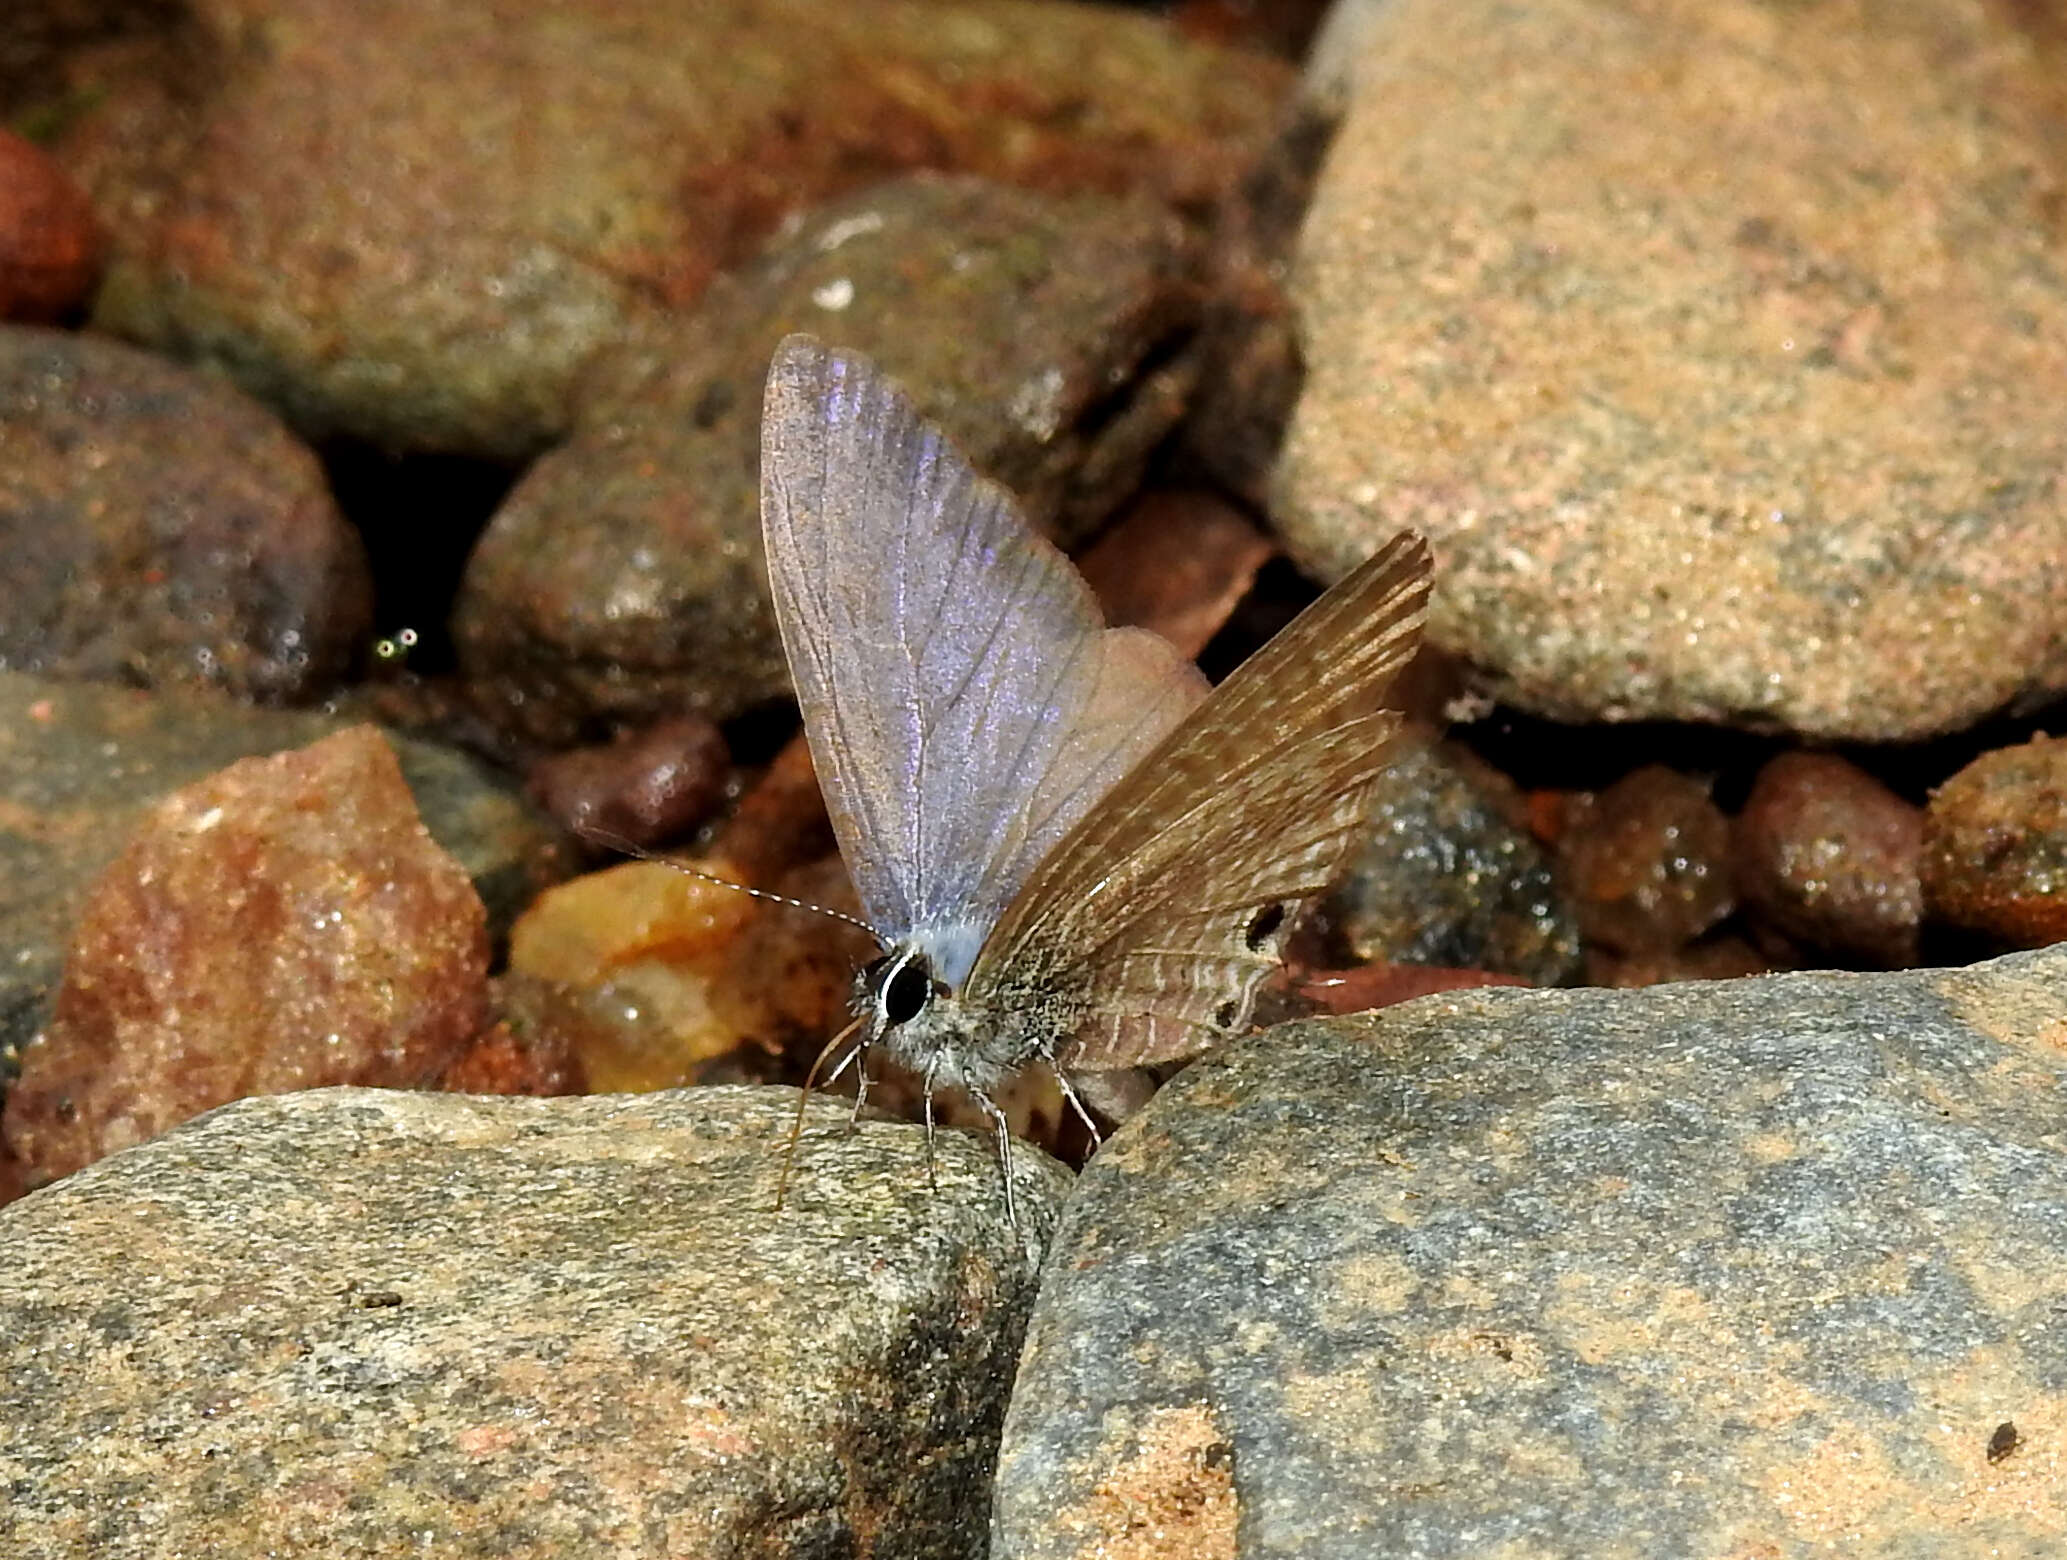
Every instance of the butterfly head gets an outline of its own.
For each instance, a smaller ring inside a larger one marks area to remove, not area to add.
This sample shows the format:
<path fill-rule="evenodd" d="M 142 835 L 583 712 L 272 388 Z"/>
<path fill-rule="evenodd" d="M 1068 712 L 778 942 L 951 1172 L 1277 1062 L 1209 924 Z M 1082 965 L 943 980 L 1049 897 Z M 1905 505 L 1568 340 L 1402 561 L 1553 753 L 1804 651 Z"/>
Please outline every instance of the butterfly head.
<path fill-rule="evenodd" d="M 937 1083 L 987 1097 L 1007 1074 L 1028 1061 L 1030 1041 L 1018 1013 L 989 1011 L 985 1005 L 972 1004 L 944 970 L 938 956 L 917 939 L 897 943 L 858 974 L 853 1005 L 864 1023 L 865 1045 L 881 1045 L 906 1066 Z"/>

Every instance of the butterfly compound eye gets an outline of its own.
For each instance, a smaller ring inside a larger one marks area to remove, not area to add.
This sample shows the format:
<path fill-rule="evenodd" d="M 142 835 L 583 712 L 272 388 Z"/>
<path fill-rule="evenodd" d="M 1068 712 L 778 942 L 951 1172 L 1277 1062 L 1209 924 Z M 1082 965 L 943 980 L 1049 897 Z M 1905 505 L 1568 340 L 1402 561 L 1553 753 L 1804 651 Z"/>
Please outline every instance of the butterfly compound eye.
<path fill-rule="evenodd" d="M 886 1023 L 893 1027 L 906 1023 L 922 1011 L 934 992 L 934 984 L 923 967 L 915 962 L 907 962 L 898 968 L 883 989 L 881 996 L 881 1010 Z"/>

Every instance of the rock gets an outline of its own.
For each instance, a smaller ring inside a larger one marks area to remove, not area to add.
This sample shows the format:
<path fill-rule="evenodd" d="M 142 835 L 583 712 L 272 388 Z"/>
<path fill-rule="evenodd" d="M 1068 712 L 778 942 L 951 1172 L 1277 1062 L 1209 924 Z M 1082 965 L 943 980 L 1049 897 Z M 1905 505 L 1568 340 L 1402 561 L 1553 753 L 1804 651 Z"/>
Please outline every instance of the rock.
<path fill-rule="evenodd" d="M 1209 492 L 1159 491 L 1144 494 L 1127 508 L 1076 561 L 1112 625 L 1146 627 L 1172 643 L 1187 658 L 1196 659 L 1254 585 L 1258 571 L 1274 556 L 1274 547 L 1239 510 Z"/>
<path fill-rule="evenodd" d="M 0 1211 L 7 1260 L 0 1281 L 0 1415 L 7 1422 L 0 1546 L 14 1560 L 144 1560 L 179 1553 L 242 1560 L 287 1553 L 491 1555 L 501 1560 L 774 1554 L 980 1557 L 997 1432 L 1034 1282 L 1027 1255 L 1005 1221 L 995 1157 L 987 1140 L 943 1134 L 929 1190 L 918 1129 L 873 1122 L 847 1137 L 843 1103 L 815 1106 L 784 1209 L 772 1205 L 795 1096 L 790 1091 L 729 1089 L 543 1102 L 333 1089 L 236 1104 Z M 1014 1155 L 1020 1217 L 1037 1247 L 1068 1185 L 1062 1169 L 1025 1150 Z"/>
<path fill-rule="evenodd" d="M 1876 965 L 1899 967 L 1916 963 L 1922 906 L 1919 865 L 1923 831 L 1923 813 L 1854 765 L 1828 754 L 1788 753 L 1771 760 L 1760 771 L 1732 830 L 1735 883 L 1747 909 L 1760 921 L 1793 941 Z"/>
<path fill-rule="evenodd" d="M 1293 76 L 1278 62 L 1189 43 L 1150 17 L 1016 0 L 970 0 L 952 12 L 879 0 L 830 8 L 805 0 L 685 8 L 665 0 L 626 0 L 608 7 L 488 0 L 462 7 L 357 4 L 355 0 L 208 1 L 171 11 L 159 53 L 134 48 L 81 55 L 71 73 L 87 102 L 55 150 L 93 193 L 114 238 L 95 320 L 109 330 L 225 370 L 308 432 L 505 459 L 532 453 L 570 428 L 588 361 L 627 330 L 698 298 L 712 276 L 745 260 L 788 213 L 917 167 L 950 169 L 1058 193 L 1137 191 L 1188 211 L 1209 209 L 1253 157 Z"/>
<path fill-rule="evenodd" d="M 730 755 L 722 733 L 712 722 L 692 716 L 675 716 L 618 736 L 611 743 L 559 752 L 532 766 L 526 789 L 544 811 L 577 837 L 596 833 L 648 847 L 690 831 L 710 817 L 724 800 L 731 773 Z"/>
<path fill-rule="evenodd" d="M 789 1015 L 799 1007 L 822 1041 L 834 1031 L 868 938 L 851 926 L 819 960 L 765 962 L 749 956 L 760 921 L 785 915 L 783 908 L 661 862 L 635 861 L 579 876 L 542 893 L 511 930 L 510 969 L 517 976 L 554 983 L 589 1021 L 578 1029 L 582 1069 L 598 1091 L 642 1091 L 704 1081 L 702 1066 L 746 1047 L 779 1056 L 795 1027 Z M 717 877 L 741 877 L 728 863 L 707 858 L 690 864 Z"/>
<path fill-rule="evenodd" d="M 860 908 L 837 856 L 752 877 L 722 856 L 687 860 L 695 871 L 758 887 L 793 902 L 761 899 L 657 861 L 628 862 L 565 882 L 543 893 L 512 930 L 509 959 L 511 975 L 533 984 L 525 1003 L 531 1023 L 562 1035 L 581 1074 L 596 1091 L 645 1091 L 688 1084 L 803 1079 L 851 1016 L 855 975 L 881 951 L 856 921 Z M 993 1096 L 1018 1136 L 1050 1149 L 1072 1145 L 1076 1128 L 1051 1073 L 1035 1066 L 1010 1077 Z M 910 1120 L 920 1119 L 924 1096 L 920 1077 L 880 1050 L 869 1058 L 871 1107 Z M 937 1096 L 934 1114 L 946 1125 L 987 1132 L 989 1119 L 960 1094 Z"/>
<path fill-rule="evenodd" d="M 1560 0 L 1520 10 L 1488 1 L 1400 0 L 1367 16 L 1353 104 L 1307 217 L 1293 282 L 1309 376 L 1276 474 L 1274 514 L 1293 556 L 1323 579 L 1337 578 L 1403 525 L 1426 531 L 1438 562 L 1430 640 L 1475 666 L 1496 698 L 1563 721 L 1675 719 L 1873 740 L 1916 739 L 2067 688 L 2067 540 L 2057 494 L 2067 429 L 2038 387 L 2067 382 L 2067 275 L 2056 262 L 2048 78 L 2010 16 L 1977 0 L 1918 0 L 1864 19 L 1862 6 Z"/>
<path fill-rule="evenodd" d="M 2067 940 L 2067 739 L 2043 738 L 1985 754 L 1954 775 L 1932 795 L 1926 816 L 1922 852 L 1922 894 L 1931 917 L 2012 945 L 2039 946 Z"/>
<path fill-rule="evenodd" d="M 1372 841 L 1352 863 L 1344 880 L 1318 907 L 1322 936 L 1338 960 L 1468 968 L 1519 976 L 1536 984 L 1553 985 L 1574 979 L 1580 967 L 1579 927 L 1540 847 L 1505 817 L 1485 780 L 1438 747 L 1402 741 L 1382 780 L 1373 809 Z"/>
<path fill-rule="evenodd" d="M 1598 794 L 1581 793 L 1568 799 L 1559 844 L 1560 876 L 1572 898 L 1587 941 L 1621 955 L 1655 957 L 1682 949 L 1727 917 L 1736 906 L 1729 861 L 1729 826 L 1703 783 L 1659 765 L 1645 765 Z"/>
<path fill-rule="evenodd" d="M 82 308 L 99 273 L 100 234 L 89 202 L 64 171 L 37 146 L 5 130 L 0 130 L 0 320 L 28 323 L 54 323 Z"/>
<path fill-rule="evenodd" d="M 61 683 L 0 671 L 0 891 L 0 945 L 12 951 L 0 965 L 0 1059 L 9 1058 L 46 1023 L 67 942 L 91 884 L 125 844 L 150 807 L 169 793 L 245 757 L 305 746 L 345 727 L 337 718 L 311 713 L 258 710 L 198 691 L 149 693 L 94 684 Z M 564 845 L 529 807 L 473 759 L 428 742 L 396 737 L 402 769 L 431 835 L 462 864 L 488 910 L 490 934 L 498 938 L 539 888 L 567 872 Z"/>
<path fill-rule="evenodd" d="M 32 1182 L 54 1179 L 231 1099 L 343 1083 L 409 1088 L 433 1082 L 488 1025 L 486 914 L 464 871 L 425 831 L 393 751 L 374 727 L 358 726 L 324 738 L 304 749 L 241 761 L 160 801 L 92 887 L 73 931 L 48 1028 L 25 1048 L 0 1129 Z"/>
<path fill-rule="evenodd" d="M 360 537 L 337 511 L 315 458 L 270 413 L 235 391 L 121 344 L 82 335 L 0 325 L 0 440 L 9 454 L 0 476 L 0 600 L 0 667 L 59 676 L 157 685 L 201 683 L 262 702 L 294 702 L 318 696 L 339 681 L 371 621 L 371 585 Z"/>
<path fill-rule="evenodd" d="M 2067 1349 L 2053 1322 L 2067 1289 L 2058 1255 L 2067 1183 L 2056 1108 L 2067 1074 L 2057 1035 L 2067 950 L 1947 972 L 1781 976 L 1626 993 L 1490 990 L 1274 1030 L 1200 1062 L 1173 1081 L 1085 1170 L 1052 1246 L 1001 1448 L 992 1557 L 1003 1560 L 1194 1552 L 1318 1560 L 1379 1555 L 1787 1556 L 1834 1549 L 1961 1559 L 2057 1548 L 2060 1437 Z M 2023 1434 L 2015 1455 L 1991 1460 L 2005 1420 Z"/>
<path fill-rule="evenodd" d="M 494 518 L 470 560 L 453 625 L 463 670 L 483 712 L 547 746 L 581 740 L 603 723 L 638 723 L 687 710 L 722 719 L 788 694 L 788 674 L 768 605 L 760 539 L 758 467 L 762 389 L 776 343 L 799 328 L 868 354 L 894 374 L 980 469 L 1018 492 L 1032 521 L 1063 537 L 1077 535 L 1131 490 L 1149 453 L 1180 415 L 1192 371 L 1182 347 L 1194 300 L 1185 284 L 1188 248 L 1167 215 L 1139 203 L 1041 197 L 966 178 L 911 177 L 837 203 L 784 234 L 742 278 L 717 290 L 683 326 L 628 347 L 596 381 L 596 420 L 529 471 Z"/>

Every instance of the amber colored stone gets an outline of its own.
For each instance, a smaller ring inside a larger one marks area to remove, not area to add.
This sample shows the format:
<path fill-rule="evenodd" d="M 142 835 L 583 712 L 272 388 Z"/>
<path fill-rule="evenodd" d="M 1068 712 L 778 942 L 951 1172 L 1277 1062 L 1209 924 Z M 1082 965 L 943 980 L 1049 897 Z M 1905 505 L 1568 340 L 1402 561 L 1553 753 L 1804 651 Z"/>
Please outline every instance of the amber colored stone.
<path fill-rule="evenodd" d="M 1560 849 L 1562 875 L 1588 943 L 1630 955 L 1656 956 L 1686 945 L 1727 916 L 1734 907 L 1729 861 L 1729 825 L 1700 782 L 1659 765 L 1646 765 L 1590 799 L 1575 798 L 1567 807 Z"/>
<path fill-rule="evenodd" d="M 2034 947 L 2067 940 L 2067 738 L 2038 738 L 2026 744 L 1986 753 L 1953 776 L 1931 796 L 1926 816 L 1921 873 L 1925 904 L 1931 917 L 2014 945 Z"/>

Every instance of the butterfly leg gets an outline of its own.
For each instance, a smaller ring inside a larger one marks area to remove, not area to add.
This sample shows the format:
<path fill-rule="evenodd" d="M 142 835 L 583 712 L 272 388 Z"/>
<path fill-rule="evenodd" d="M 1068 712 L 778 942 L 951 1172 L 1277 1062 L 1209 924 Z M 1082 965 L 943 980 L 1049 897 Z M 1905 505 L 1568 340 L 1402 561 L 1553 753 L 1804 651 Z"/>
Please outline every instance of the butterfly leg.
<path fill-rule="evenodd" d="M 1091 1139 L 1093 1152 L 1102 1146 L 1104 1139 L 1102 1132 L 1081 1098 L 1067 1074 L 1057 1067 L 1053 1072 L 1066 1101 L 1086 1127 Z"/>
<path fill-rule="evenodd" d="M 1017 1212 L 1012 1170 L 1012 1135 L 1009 1122 L 1003 1110 L 985 1094 L 975 1093 L 974 1097 L 990 1119 L 996 1136 L 1008 1223 L 1016 1240 L 1022 1238 Z"/>
<path fill-rule="evenodd" d="M 829 1057 L 852 1036 L 862 1031 L 864 1020 L 857 1018 L 833 1037 L 821 1051 L 807 1073 L 787 1140 L 775 1196 L 775 1209 L 781 1210 L 793 1168 L 808 1103 L 817 1083 L 819 1073 Z M 831 1078 L 837 1078 L 854 1059 L 866 1050 L 868 1041 L 864 1033 L 835 1069 Z M 866 1068 L 864 1063 L 861 1077 L 866 1080 Z"/>
<path fill-rule="evenodd" d="M 858 1123 L 866 1102 L 870 1079 L 867 1063 L 868 1041 L 864 1038 L 858 1041 L 824 1083 L 829 1088 L 851 1064 L 856 1066 L 857 1076 L 856 1094 L 847 1129 L 850 1135 L 858 1129 Z"/>
<path fill-rule="evenodd" d="M 928 1064 L 921 1081 L 925 1157 L 930 1191 L 937 1194 L 938 1190 L 935 1150 L 934 1080 L 938 1063 L 937 1059 Z"/>

